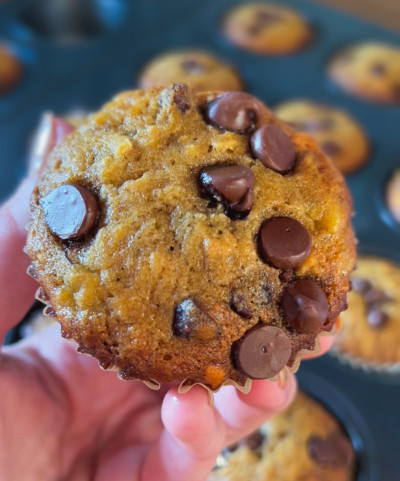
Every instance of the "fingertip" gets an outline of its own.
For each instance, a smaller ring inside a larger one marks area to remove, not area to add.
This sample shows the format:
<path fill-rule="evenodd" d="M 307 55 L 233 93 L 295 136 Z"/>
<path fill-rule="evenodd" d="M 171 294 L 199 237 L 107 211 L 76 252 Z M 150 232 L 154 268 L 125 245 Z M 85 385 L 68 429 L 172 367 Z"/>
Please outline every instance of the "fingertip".
<path fill-rule="evenodd" d="M 267 412 L 272 415 L 284 409 L 292 400 L 296 391 L 297 384 L 295 376 L 290 371 L 285 371 L 285 378 L 282 382 L 282 377 L 277 379 L 279 380 L 274 382 L 266 380 L 253 380 L 251 391 L 247 394 L 238 391 L 238 397 L 248 406 Z"/>
<path fill-rule="evenodd" d="M 176 439 L 181 443 L 185 444 L 188 451 L 196 451 L 206 456 L 219 451 L 222 446 L 225 434 L 223 422 L 218 413 L 210 403 L 209 393 L 205 389 L 200 386 L 194 386 L 191 390 L 184 394 L 180 394 L 176 387 L 170 389 L 166 395 L 163 402 L 161 414 L 163 423 L 167 431 Z"/>

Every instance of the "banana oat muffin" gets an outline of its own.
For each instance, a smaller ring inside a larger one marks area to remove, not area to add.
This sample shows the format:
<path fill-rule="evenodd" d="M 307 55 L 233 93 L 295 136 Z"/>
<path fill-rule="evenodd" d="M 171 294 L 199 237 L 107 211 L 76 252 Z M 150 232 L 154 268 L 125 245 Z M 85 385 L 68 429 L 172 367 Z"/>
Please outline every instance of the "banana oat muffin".
<path fill-rule="evenodd" d="M 400 266 L 384 258 L 372 257 L 362 257 L 357 259 L 357 268 L 352 277 L 352 291 L 348 296 L 348 309 L 341 317 L 341 327 L 335 341 L 334 351 L 359 366 L 382 368 L 396 365 L 400 367 Z"/>
<path fill-rule="evenodd" d="M 243 84 L 237 72 L 233 67 L 222 62 L 209 53 L 198 51 L 182 51 L 180 52 L 169 52 L 154 59 L 146 66 L 141 75 L 139 81 L 139 87 L 144 89 L 156 86 L 168 86 L 176 82 L 181 82 L 186 84 L 193 89 L 199 91 L 234 91 L 243 89 Z"/>
<path fill-rule="evenodd" d="M 320 104 L 305 100 L 294 100 L 279 105 L 275 110 L 276 115 L 282 120 L 290 124 L 295 130 L 307 132 L 317 141 L 320 147 L 333 161 L 342 173 L 349 174 L 359 169 L 367 161 L 369 152 L 369 143 L 365 134 L 359 123 L 346 112 L 327 105 Z"/>
<path fill-rule="evenodd" d="M 334 56 L 329 65 L 328 72 L 331 80 L 348 93 L 364 99 L 380 103 L 393 104 L 400 104 L 400 48 L 398 47 L 379 43 L 368 42 L 350 46 L 344 49 Z"/>
<path fill-rule="evenodd" d="M 56 147 L 33 194 L 27 249 L 32 261 L 30 272 L 41 284 L 40 298 L 48 304 L 47 312 L 58 317 L 64 337 L 76 340 L 80 351 L 95 356 L 103 368 L 116 368 L 123 379 L 139 378 L 160 383 L 175 380 L 203 383 L 214 390 L 229 380 L 243 386 L 248 379 L 271 378 L 286 366 L 295 366 L 300 351 L 314 348 L 317 335 L 330 329 L 344 307 L 354 260 L 354 237 L 350 222 L 351 200 L 342 176 L 306 134 L 297 134 L 277 119 L 260 101 L 247 93 L 196 94 L 182 83 L 169 87 L 123 93 L 91 117 Z"/>
<path fill-rule="evenodd" d="M 299 391 L 293 404 L 284 412 L 276 416 L 247 438 L 223 451 L 217 460 L 216 466 L 207 481 L 344 481 L 354 481 L 356 462 L 355 451 L 350 441 L 343 431 L 338 421 L 321 405 L 303 393 Z"/>
<path fill-rule="evenodd" d="M 235 45 L 251 52 L 269 55 L 286 55 L 298 52 L 310 44 L 314 36 L 312 27 L 294 10 L 274 3 L 256 2 L 237 6 L 227 13 L 222 26 L 225 36 Z"/>

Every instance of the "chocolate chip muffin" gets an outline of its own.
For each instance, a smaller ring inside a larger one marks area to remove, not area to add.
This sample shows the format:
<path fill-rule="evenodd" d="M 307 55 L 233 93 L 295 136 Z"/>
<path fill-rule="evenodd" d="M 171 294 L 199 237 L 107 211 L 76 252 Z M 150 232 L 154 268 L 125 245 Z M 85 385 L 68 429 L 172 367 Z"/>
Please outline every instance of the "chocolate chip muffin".
<path fill-rule="evenodd" d="M 382 258 L 374 257 L 362 257 L 357 260 L 357 268 L 352 277 L 352 291 L 348 296 L 348 310 L 341 315 L 341 327 L 335 341 L 334 352 L 360 366 L 371 367 L 394 367 L 400 363 L 400 267 L 396 264 Z"/>
<path fill-rule="evenodd" d="M 350 441 L 342 429 L 338 421 L 321 405 L 300 391 L 293 404 L 285 411 L 266 423 L 257 431 L 237 444 L 226 449 L 219 455 L 215 468 L 209 477 L 207 481 L 279 481 L 354 481 L 356 462 L 355 451 Z"/>
<path fill-rule="evenodd" d="M 386 199 L 387 205 L 391 215 L 398 224 L 400 224 L 400 167 L 394 171 L 389 180 L 386 189 Z"/>
<path fill-rule="evenodd" d="M 177 380 L 204 384 L 215 390 L 228 381 L 243 387 L 249 379 L 272 378 L 286 366 L 295 366 L 301 351 L 314 349 L 317 335 L 329 331 L 344 306 L 354 262 L 354 238 L 350 222 L 351 200 L 341 175 L 307 135 L 295 133 L 278 119 L 256 98 L 246 93 L 196 94 L 182 83 L 169 87 L 123 93 L 82 124 L 53 151 L 33 195 L 27 249 L 32 261 L 30 272 L 41 283 L 41 297 L 61 323 L 63 336 L 77 341 L 80 351 L 95 356 L 103 368 L 116 368 L 123 379 L 137 378 L 159 383 Z"/>
<path fill-rule="evenodd" d="M 297 131 L 308 132 L 316 140 L 320 147 L 333 161 L 342 173 L 349 174 L 357 170 L 367 161 L 369 152 L 369 143 L 363 130 L 359 123 L 346 112 L 329 106 L 319 104 L 305 100 L 298 100 L 284 103 L 278 106 L 275 110 L 276 115 L 281 119 L 289 124 Z"/>
<path fill-rule="evenodd" d="M 234 91 L 243 89 L 243 84 L 237 72 L 233 67 L 222 62 L 211 54 L 200 51 L 184 51 L 180 52 L 169 52 L 154 59 L 146 66 L 141 75 L 139 81 L 139 87 L 144 89 L 156 86 L 168 86 L 176 82 L 183 82 L 193 89 L 199 91 Z"/>
<path fill-rule="evenodd" d="M 23 67 L 21 62 L 15 54 L 5 45 L 0 45 L 0 95 L 4 94 L 13 88 L 19 81 L 22 76 L 23 71 Z"/>
<path fill-rule="evenodd" d="M 328 72 L 331 79 L 340 87 L 347 92 L 361 98 L 381 103 L 394 104 L 400 104 L 400 48 L 384 44 L 368 42 L 354 45 L 346 48 L 333 57 L 329 65 Z"/>
<path fill-rule="evenodd" d="M 289 8 L 270 3 L 257 2 L 240 5 L 227 13 L 223 23 L 223 31 L 227 38 L 234 44 L 246 50 L 256 53 L 274 55 L 284 55 L 294 53 L 308 46 L 313 37 L 313 31 L 310 25 L 295 11 Z"/>

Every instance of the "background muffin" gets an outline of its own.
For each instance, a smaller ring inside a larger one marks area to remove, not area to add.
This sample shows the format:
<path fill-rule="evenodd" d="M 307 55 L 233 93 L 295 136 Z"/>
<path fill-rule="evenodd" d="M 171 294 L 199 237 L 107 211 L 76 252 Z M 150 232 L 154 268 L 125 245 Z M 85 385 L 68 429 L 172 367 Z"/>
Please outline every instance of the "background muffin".
<path fill-rule="evenodd" d="M 305 100 L 298 100 L 284 103 L 275 108 L 275 112 L 279 118 L 288 123 L 296 130 L 307 132 L 317 141 L 320 147 L 333 161 L 342 173 L 347 174 L 354 172 L 367 162 L 369 151 L 369 143 L 363 130 L 359 123 L 347 113 L 342 110 L 337 109 L 327 105 L 318 104 Z"/>
<path fill-rule="evenodd" d="M 275 4 L 258 2 L 240 5 L 227 13 L 223 23 L 223 32 L 230 41 L 239 47 L 249 51 L 262 54 L 277 55 L 284 55 L 296 52 L 307 46 L 311 41 L 313 37 L 313 32 L 311 27 L 295 10 Z"/>
<path fill-rule="evenodd" d="M 394 104 L 400 104 L 400 48 L 379 43 L 368 42 L 354 45 L 344 49 L 334 56 L 329 65 L 328 71 L 331 79 L 340 87 L 347 92 L 351 94 L 364 99 L 383 103 Z"/>
<path fill-rule="evenodd" d="M 350 441 L 343 431 L 339 423 L 325 408 L 302 392 L 298 392 L 294 403 L 284 412 L 276 416 L 251 435 L 235 445 L 224 450 L 218 458 L 216 467 L 209 477 L 207 481 L 270 481 L 274 480 L 285 481 L 353 481 L 356 464 L 355 451 Z"/>
<path fill-rule="evenodd" d="M 357 260 L 357 268 L 352 277 L 352 290 L 348 295 L 348 309 L 341 316 L 341 327 L 336 338 L 336 342 L 334 348 L 336 352 L 352 360 L 355 364 L 378 368 L 393 365 L 400 363 L 400 266 L 385 259 L 376 257 L 362 257 Z"/>
<path fill-rule="evenodd" d="M 0 95 L 5 93 L 12 89 L 18 83 L 22 76 L 23 72 L 23 67 L 21 62 L 15 54 L 5 45 L 0 45 Z"/>
<path fill-rule="evenodd" d="M 155 86 L 169 86 L 176 82 L 181 82 L 198 91 L 234 91 L 242 89 L 243 84 L 237 72 L 233 67 L 222 62 L 211 54 L 205 52 L 188 50 L 179 52 L 169 52 L 157 57 L 146 66 L 141 74 L 139 81 L 139 87 L 143 88 L 147 88 Z"/>

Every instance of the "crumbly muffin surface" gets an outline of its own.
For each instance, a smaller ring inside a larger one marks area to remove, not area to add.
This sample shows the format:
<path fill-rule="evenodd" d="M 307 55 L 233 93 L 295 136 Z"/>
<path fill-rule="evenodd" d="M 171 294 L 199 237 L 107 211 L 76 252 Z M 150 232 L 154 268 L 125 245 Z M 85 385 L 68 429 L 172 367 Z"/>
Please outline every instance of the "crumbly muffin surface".
<path fill-rule="evenodd" d="M 282 120 L 290 124 L 297 131 L 307 132 L 315 139 L 322 150 L 330 157 L 341 172 L 345 174 L 349 174 L 359 169 L 367 161 L 369 152 L 369 144 L 366 136 L 362 128 L 357 121 L 344 111 L 331 107 L 327 105 L 323 105 L 304 100 L 293 100 L 277 106 L 275 110 L 276 115 Z"/>
<path fill-rule="evenodd" d="M 396 264 L 382 258 L 374 257 L 362 257 L 357 259 L 357 268 L 352 277 L 353 289 L 348 295 L 348 310 L 341 315 L 341 328 L 336 338 L 335 350 L 360 362 L 379 367 L 385 364 L 395 364 L 400 363 L 400 267 Z"/>
<path fill-rule="evenodd" d="M 217 460 L 217 465 L 207 481 L 276 481 L 353 481 L 355 469 L 355 451 L 350 441 L 343 431 L 338 421 L 320 404 L 303 393 L 299 392 L 293 404 L 284 412 L 276 416 L 262 426 L 260 430 L 240 442 L 236 445 L 224 450 Z"/>
<path fill-rule="evenodd" d="M 350 223 L 351 201 L 341 175 L 307 135 L 294 133 L 252 96 L 242 93 L 196 95 L 183 84 L 167 88 L 122 93 L 70 134 L 54 151 L 33 195 L 27 249 L 32 261 L 31 271 L 42 286 L 41 298 L 50 305 L 62 325 L 63 336 L 76 340 L 80 351 L 94 355 L 104 368 L 116 367 L 123 379 L 136 378 L 165 382 L 175 380 L 203 383 L 214 389 L 229 379 L 242 383 L 254 373 L 254 364 L 271 362 L 275 367 L 260 375 L 268 378 L 285 366 L 293 366 L 300 350 L 314 348 L 316 336 L 323 331 L 329 331 L 344 305 L 354 261 L 354 238 Z M 283 222 L 270 220 L 282 218 L 302 234 L 297 237 L 286 232 L 284 253 L 274 235 Z M 259 360 L 251 358 L 251 340 L 258 342 L 253 330 L 258 330 L 265 344 L 259 346 Z M 53 207 L 64 198 L 72 202 L 60 215 Z M 253 138 L 262 128 L 270 136 L 256 143 Z M 234 115 L 238 111 L 251 111 L 250 117 Z M 64 232 L 67 222 L 74 236 Z M 286 161 L 291 158 L 289 171 L 275 171 L 287 169 Z M 307 315 L 300 305 L 311 307 Z M 253 132 L 237 133 L 246 128 Z"/>

